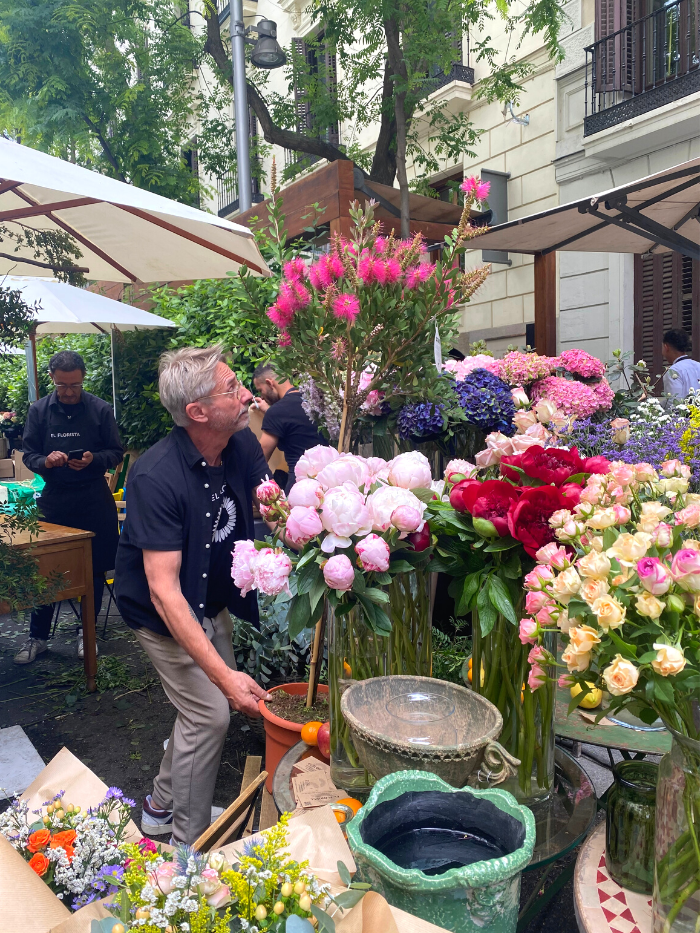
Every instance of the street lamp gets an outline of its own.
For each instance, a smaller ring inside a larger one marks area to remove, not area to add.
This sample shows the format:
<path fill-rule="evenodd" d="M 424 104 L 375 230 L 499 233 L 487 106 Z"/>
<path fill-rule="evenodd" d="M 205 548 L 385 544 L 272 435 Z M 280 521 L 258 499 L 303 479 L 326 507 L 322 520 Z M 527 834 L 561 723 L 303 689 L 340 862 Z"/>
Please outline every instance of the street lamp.
<path fill-rule="evenodd" d="M 229 0 L 229 18 L 232 55 L 238 177 L 239 211 L 244 212 L 252 206 L 251 177 L 249 147 L 247 95 L 245 69 L 245 45 L 247 41 L 254 45 L 251 57 L 252 63 L 257 67 L 271 69 L 283 66 L 286 61 L 286 56 L 276 40 L 277 24 L 269 20 L 261 20 L 255 31 L 259 34 L 256 43 L 246 39 L 246 30 L 243 20 L 243 9 L 242 0 Z"/>

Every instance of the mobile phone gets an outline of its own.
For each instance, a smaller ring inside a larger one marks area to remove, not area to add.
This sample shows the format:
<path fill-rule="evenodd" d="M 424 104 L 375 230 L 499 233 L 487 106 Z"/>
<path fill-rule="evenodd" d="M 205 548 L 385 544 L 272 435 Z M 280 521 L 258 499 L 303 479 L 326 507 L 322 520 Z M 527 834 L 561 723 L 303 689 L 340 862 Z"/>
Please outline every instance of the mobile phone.
<path fill-rule="evenodd" d="M 82 460 L 85 451 L 82 448 L 77 450 L 73 450 L 68 452 L 68 459 L 71 460 L 75 459 L 76 460 Z"/>

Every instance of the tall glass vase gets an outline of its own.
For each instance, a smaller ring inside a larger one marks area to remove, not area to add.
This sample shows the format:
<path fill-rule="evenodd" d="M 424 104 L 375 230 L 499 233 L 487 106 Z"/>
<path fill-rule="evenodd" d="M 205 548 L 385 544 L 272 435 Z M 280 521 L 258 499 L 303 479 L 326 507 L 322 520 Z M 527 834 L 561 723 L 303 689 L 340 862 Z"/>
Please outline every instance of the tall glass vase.
<path fill-rule="evenodd" d="M 529 668 L 527 659 L 531 646 L 520 643 L 518 627 L 499 614 L 493 628 L 486 636 L 482 635 L 477 613 L 473 612 L 473 642 L 472 687 L 496 706 L 503 717 L 503 730 L 498 740 L 513 755 L 521 761 L 517 776 L 509 779 L 500 786 L 511 793 L 522 803 L 532 803 L 547 798 L 552 791 L 554 778 L 554 719 L 556 675 L 554 666 L 546 670 L 551 680 L 533 692 L 527 684 Z M 556 657 L 556 631 L 544 635 L 543 647 Z M 481 669 L 483 673 L 481 679 L 476 673 Z"/>
<path fill-rule="evenodd" d="M 379 636 L 369 628 L 360 609 L 356 607 L 339 616 L 328 606 L 329 641 L 328 646 L 329 692 L 331 733 L 331 775 L 336 785 L 353 794 L 367 793 L 374 782 L 357 757 L 348 729 L 340 710 L 340 697 L 348 682 L 395 674 L 415 674 L 430 677 L 432 665 L 431 613 L 430 609 L 430 573 L 420 570 L 396 575 L 385 589 L 390 599 L 386 609 L 392 622 L 391 636 Z"/>
<path fill-rule="evenodd" d="M 670 729 L 673 737 L 672 750 L 662 758 L 659 768 L 656 804 L 655 866 L 653 900 L 653 933 L 697 933 L 700 929 L 700 741 L 690 739 Z"/>

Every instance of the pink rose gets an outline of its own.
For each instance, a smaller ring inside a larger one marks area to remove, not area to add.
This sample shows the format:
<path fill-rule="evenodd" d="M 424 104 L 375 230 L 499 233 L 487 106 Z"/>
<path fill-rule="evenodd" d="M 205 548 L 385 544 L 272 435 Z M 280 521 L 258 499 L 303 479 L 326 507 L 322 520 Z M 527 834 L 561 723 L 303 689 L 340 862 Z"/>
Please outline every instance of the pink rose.
<path fill-rule="evenodd" d="M 318 445 L 305 451 L 297 463 L 295 469 L 295 475 L 297 480 L 309 477 L 314 478 L 325 466 L 338 458 L 340 454 L 333 448 L 322 445 Z"/>
<path fill-rule="evenodd" d="M 615 517 L 615 524 L 620 525 L 624 525 L 631 521 L 631 513 L 630 509 L 622 505 L 616 504 L 612 506 Z"/>
<path fill-rule="evenodd" d="M 475 465 L 480 469 L 485 469 L 500 463 L 501 456 L 500 452 L 489 448 L 479 452 L 475 456 Z"/>
<path fill-rule="evenodd" d="M 214 869 L 209 867 L 202 870 L 200 875 L 203 880 L 196 886 L 199 893 L 208 897 L 213 894 L 221 887 L 221 883 L 218 872 Z"/>
<path fill-rule="evenodd" d="M 295 506 L 291 510 L 286 522 L 286 536 L 292 544 L 300 548 L 322 532 L 323 526 L 319 515 L 315 508 L 302 506 Z"/>
<path fill-rule="evenodd" d="M 248 592 L 255 588 L 255 567 L 259 553 L 255 546 L 255 542 L 251 540 L 238 540 L 234 546 L 231 575 L 235 586 L 239 588 L 242 596 L 246 596 Z"/>
<path fill-rule="evenodd" d="M 530 403 L 530 399 L 522 386 L 517 386 L 511 390 L 512 399 L 517 409 L 519 409 L 528 407 Z"/>
<path fill-rule="evenodd" d="M 359 489 L 364 488 L 369 478 L 369 472 L 364 458 L 349 454 L 343 454 L 327 465 L 317 474 L 316 479 L 324 488 L 329 489 L 339 487 L 347 483 L 351 483 Z"/>
<path fill-rule="evenodd" d="M 527 660 L 530 665 L 547 663 L 548 659 L 547 654 L 542 646 L 536 644 L 529 652 Z"/>
<path fill-rule="evenodd" d="M 391 461 L 388 479 L 390 485 L 406 489 L 423 488 L 430 489 L 432 478 L 430 464 L 426 456 L 418 451 L 411 451 L 399 455 Z"/>
<path fill-rule="evenodd" d="M 232 901 L 230 890 L 226 885 L 221 884 L 219 888 L 211 895 L 206 898 L 208 906 L 218 909 L 223 907 Z"/>
<path fill-rule="evenodd" d="M 562 674 L 558 679 L 558 687 L 568 689 L 575 683 L 575 678 L 570 674 Z"/>
<path fill-rule="evenodd" d="M 671 569 L 671 573 L 676 583 L 683 589 L 692 593 L 700 593 L 700 553 L 696 551 L 686 548 L 681 550 L 676 553 L 673 559 Z"/>
<path fill-rule="evenodd" d="M 670 459 L 661 464 L 661 472 L 663 476 L 668 478 L 679 477 L 687 480 L 690 479 L 691 472 L 689 467 L 677 459 Z"/>
<path fill-rule="evenodd" d="M 337 590 L 346 591 L 350 590 L 354 581 L 354 570 L 350 559 L 344 554 L 332 556 L 324 565 L 323 570 L 324 579 L 329 588 Z"/>
<path fill-rule="evenodd" d="M 486 438 L 487 449 L 496 451 L 501 455 L 511 455 L 514 453 L 512 439 L 500 432 L 491 432 Z"/>
<path fill-rule="evenodd" d="M 323 539 L 322 550 L 326 553 L 331 553 L 337 548 L 350 547 L 352 535 L 365 535 L 372 530 L 372 519 L 364 497 L 354 485 L 349 485 L 330 488 L 326 494 L 321 511 L 321 519 L 324 527 L 329 534 Z"/>
<path fill-rule="evenodd" d="M 256 488 L 256 496 L 261 504 L 270 505 L 277 501 L 282 495 L 282 490 L 274 480 L 266 479 Z"/>
<path fill-rule="evenodd" d="M 157 847 L 155 843 L 149 838 L 144 837 L 139 840 L 138 845 L 140 849 L 143 854 L 148 854 L 157 853 Z"/>
<path fill-rule="evenodd" d="M 324 491 L 322 486 L 317 480 L 310 478 L 305 478 L 296 482 L 290 491 L 287 499 L 288 503 L 291 508 L 298 506 L 317 508 L 322 504 L 324 497 Z"/>
<path fill-rule="evenodd" d="M 560 614 L 560 610 L 554 601 L 549 600 L 536 614 L 536 619 L 539 625 L 544 627 L 556 624 Z"/>
<path fill-rule="evenodd" d="M 407 533 L 417 531 L 421 529 L 424 523 L 421 513 L 416 509 L 408 505 L 400 505 L 391 513 L 391 522 L 401 533 Z"/>
<path fill-rule="evenodd" d="M 475 470 L 475 465 L 465 460 L 459 459 L 454 459 L 449 462 L 446 467 L 444 473 L 444 479 L 446 483 L 454 484 L 466 478 L 470 477 Z"/>
<path fill-rule="evenodd" d="M 658 558 L 652 557 L 645 557 L 638 561 L 636 567 L 640 582 L 646 591 L 656 596 L 667 592 L 671 587 L 673 580 L 671 573 L 668 569 Z"/>
<path fill-rule="evenodd" d="M 178 876 L 178 868 L 176 863 L 172 862 L 165 862 L 149 874 L 149 884 L 167 896 L 173 889 L 173 879 Z"/>
<path fill-rule="evenodd" d="M 539 628 L 537 622 L 531 618 L 525 618 L 520 621 L 519 628 L 519 638 L 522 644 L 534 644 L 537 637 Z"/>
<path fill-rule="evenodd" d="M 399 506 L 407 506 L 419 513 L 422 522 L 425 509 L 425 504 L 409 490 L 398 486 L 382 486 L 368 496 L 366 504 L 369 511 L 371 522 L 371 528 L 366 529 L 381 532 L 387 531 L 392 524 L 392 515 Z"/>
<path fill-rule="evenodd" d="M 662 522 L 651 532 L 652 544 L 659 548 L 669 548 L 673 538 L 673 528 L 667 524 Z"/>
<path fill-rule="evenodd" d="M 647 463 L 639 463 L 634 466 L 636 482 L 641 483 L 655 482 L 659 479 L 656 471 L 652 465 Z"/>
<path fill-rule="evenodd" d="M 525 589 L 535 591 L 544 589 L 546 584 L 554 580 L 555 575 L 550 567 L 542 565 L 537 565 L 532 571 L 525 575 L 524 580 L 524 585 Z"/>
<path fill-rule="evenodd" d="M 621 446 L 627 443 L 630 437 L 630 423 L 628 419 L 620 418 L 616 418 L 609 423 L 613 433 L 612 438 L 613 442 Z"/>
<path fill-rule="evenodd" d="M 533 664 L 528 675 L 528 685 L 531 691 L 535 691 L 546 684 L 548 678 L 547 677 L 546 673 L 539 664 Z"/>
<path fill-rule="evenodd" d="M 682 525 L 686 528 L 691 529 L 697 528 L 700 523 L 700 503 L 690 503 L 692 504 L 678 511 L 675 516 L 675 521 L 676 525 Z"/>
<path fill-rule="evenodd" d="M 628 464 L 621 461 L 616 461 L 611 464 L 610 472 L 617 483 L 624 486 L 630 485 L 635 479 L 636 475 L 634 466 Z"/>
<path fill-rule="evenodd" d="M 536 414 L 531 411 L 517 411 L 513 418 L 513 421 L 520 433 L 525 433 L 526 430 L 538 423 Z"/>
<path fill-rule="evenodd" d="M 385 540 L 376 534 L 372 533 L 360 541 L 355 546 L 355 550 L 358 555 L 359 562 L 363 570 L 370 572 L 383 572 L 387 571 L 389 566 L 390 552 L 389 546 Z"/>
<path fill-rule="evenodd" d="M 544 446 L 544 439 L 534 436 L 529 432 L 534 429 L 529 429 L 525 434 L 515 435 L 512 439 L 512 446 L 515 454 L 519 454 L 523 453 L 528 449 L 535 446 Z M 542 427 L 540 424 L 538 427 Z"/>
<path fill-rule="evenodd" d="M 292 567 L 291 559 L 284 553 L 268 547 L 258 552 L 258 557 L 255 568 L 255 585 L 263 594 L 275 596 L 282 592 L 290 593 L 288 582 Z"/>
<path fill-rule="evenodd" d="M 555 542 L 551 542 L 539 549 L 536 553 L 535 557 L 540 564 L 548 565 L 558 570 L 563 570 L 571 566 L 571 561 L 565 548 L 559 545 Z"/>
<path fill-rule="evenodd" d="M 551 602 L 550 598 L 544 591 L 536 591 L 526 593 L 525 609 L 528 614 L 533 615 L 538 612 Z"/>

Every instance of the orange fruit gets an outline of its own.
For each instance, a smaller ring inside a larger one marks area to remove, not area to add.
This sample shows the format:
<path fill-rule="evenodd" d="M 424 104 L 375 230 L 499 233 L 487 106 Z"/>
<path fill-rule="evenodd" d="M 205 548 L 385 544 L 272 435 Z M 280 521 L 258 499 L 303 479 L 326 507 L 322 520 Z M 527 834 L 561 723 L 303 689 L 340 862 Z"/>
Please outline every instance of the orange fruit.
<path fill-rule="evenodd" d="M 352 668 L 345 659 L 343 665 L 344 676 L 347 678 L 352 678 Z"/>
<path fill-rule="evenodd" d="M 312 721 L 303 725 L 301 732 L 301 738 L 306 744 L 314 746 L 318 744 L 317 740 L 318 732 L 323 723 L 316 721 Z"/>
<path fill-rule="evenodd" d="M 363 804 L 358 800 L 354 798 L 343 798 L 337 801 L 337 803 L 347 806 L 352 810 L 355 816 Z M 336 812 L 335 815 L 338 822 L 343 824 L 344 820 L 344 816 L 341 812 Z"/>

